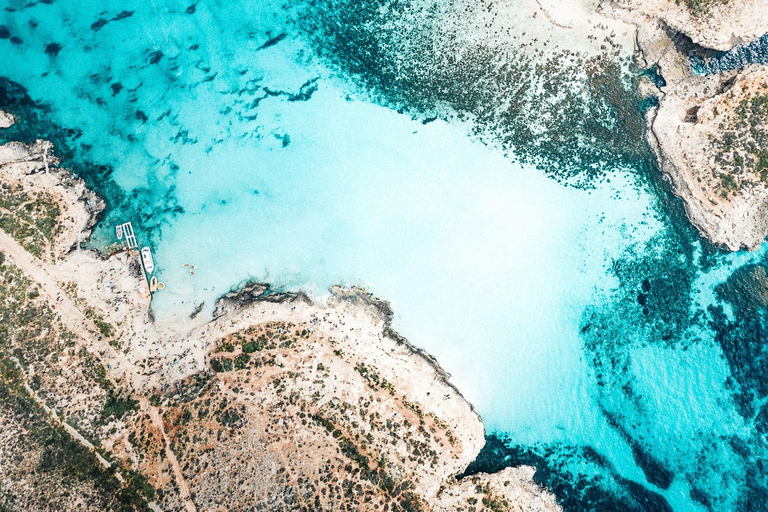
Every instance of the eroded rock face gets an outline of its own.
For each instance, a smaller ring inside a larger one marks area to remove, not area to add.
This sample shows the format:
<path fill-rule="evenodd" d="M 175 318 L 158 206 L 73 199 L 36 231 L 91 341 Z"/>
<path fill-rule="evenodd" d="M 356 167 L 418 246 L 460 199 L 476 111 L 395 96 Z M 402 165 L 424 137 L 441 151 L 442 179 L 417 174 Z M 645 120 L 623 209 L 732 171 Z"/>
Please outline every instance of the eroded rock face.
<path fill-rule="evenodd" d="M 671 178 L 675 192 L 684 199 L 687 213 L 692 222 L 709 240 L 733 250 L 758 248 L 768 232 L 768 163 L 766 119 L 768 115 L 768 70 L 763 66 L 753 66 L 723 81 L 715 89 L 709 80 L 703 80 L 698 88 L 673 89 L 662 98 L 657 112 L 649 116 L 652 142 L 660 158 L 661 167 Z"/>
<path fill-rule="evenodd" d="M 709 241 L 732 250 L 757 248 L 768 234 L 768 156 L 765 152 L 768 136 L 765 127 L 768 120 L 768 72 L 764 66 L 755 65 L 714 75 L 694 75 L 688 58 L 692 51 L 723 50 L 755 39 L 768 31 L 768 3 L 755 1 L 736 2 L 728 1 L 699 3 L 698 11 L 684 2 L 679 4 L 658 0 L 618 0 L 604 5 L 605 12 L 637 25 L 638 60 L 645 69 L 655 67 L 664 80 L 657 80 L 655 89 L 650 83 L 644 84 L 644 93 L 659 97 L 659 105 L 647 114 L 649 143 L 656 152 L 661 169 L 671 181 L 674 193 L 682 199 L 689 219 Z"/>
<path fill-rule="evenodd" d="M 696 2 L 689 0 L 674 1 L 664 0 L 614 0 L 610 2 L 614 7 L 643 17 L 650 21 L 657 20 L 669 27 L 690 37 L 694 43 L 709 49 L 723 51 L 731 49 L 733 46 L 750 42 L 768 32 L 768 3 L 762 0 L 701 0 Z"/>

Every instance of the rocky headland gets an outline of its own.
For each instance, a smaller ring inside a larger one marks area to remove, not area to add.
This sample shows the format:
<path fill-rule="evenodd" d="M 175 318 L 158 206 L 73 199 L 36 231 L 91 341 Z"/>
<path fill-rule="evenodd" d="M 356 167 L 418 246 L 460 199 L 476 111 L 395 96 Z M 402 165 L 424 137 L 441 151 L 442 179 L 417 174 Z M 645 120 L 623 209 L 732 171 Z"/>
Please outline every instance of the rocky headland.
<path fill-rule="evenodd" d="M 0 129 L 9 127 L 15 125 L 15 120 L 12 115 L 2 111 L 0 111 Z"/>
<path fill-rule="evenodd" d="M 665 0 L 614 0 L 601 3 L 600 11 L 638 26 L 636 41 L 641 67 L 653 70 L 654 79 L 644 83 L 644 93 L 659 97 L 658 106 L 647 113 L 648 139 L 658 158 L 661 169 L 671 181 L 674 193 L 682 199 L 691 222 L 713 243 L 733 250 L 758 248 L 768 233 L 768 97 L 768 69 L 762 65 L 752 65 L 739 69 L 706 75 L 693 73 L 690 60 L 691 53 L 705 59 L 739 44 L 749 43 L 768 32 L 768 3 L 760 0 L 730 1 L 707 0 L 672 2 Z"/>
<path fill-rule="evenodd" d="M 433 358 L 413 347 L 390 328 L 392 313 L 388 304 L 359 289 L 334 288 L 320 303 L 300 294 L 274 292 L 267 286 L 252 282 L 219 299 L 214 320 L 195 318 L 162 325 L 153 322 L 147 283 L 135 251 L 124 251 L 106 258 L 80 248 L 103 205 L 81 182 L 59 166 L 49 143 L 39 141 L 30 145 L 11 143 L 0 148 L 0 391 L 0 508 L 16 510 L 328 510 L 559 511 L 554 496 L 533 482 L 534 468 L 522 467 L 457 479 L 485 444 L 482 421 Z"/>

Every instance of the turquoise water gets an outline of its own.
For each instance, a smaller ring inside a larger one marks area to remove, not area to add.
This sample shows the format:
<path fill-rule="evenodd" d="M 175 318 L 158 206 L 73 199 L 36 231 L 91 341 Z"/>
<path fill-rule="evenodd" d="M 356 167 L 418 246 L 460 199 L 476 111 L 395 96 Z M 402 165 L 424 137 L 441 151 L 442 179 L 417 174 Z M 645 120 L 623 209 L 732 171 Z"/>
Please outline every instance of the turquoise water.
<path fill-rule="evenodd" d="M 97 5 L 60 1 L 50 3 L 7 2 L 0 16 L 0 104 L 22 119 L 0 139 L 50 137 L 71 165 L 107 198 L 110 207 L 91 240 L 97 248 L 113 242 L 114 223 L 132 220 L 141 242 L 153 245 L 158 278 L 168 286 L 152 300 L 157 321 L 190 314 L 199 303 L 209 316 L 217 297 L 249 278 L 309 292 L 321 301 L 331 284 L 361 285 L 393 303 L 396 330 L 435 356 L 485 420 L 490 443 L 470 470 L 486 470 L 523 462 L 537 465 L 539 481 L 553 489 L 567 510 L 765 510 L 767 386 L 762 376 L 765 307 L 758 268 L 765 264 L 763 251 L 725 255 L 701 243 L 660 181 L 643 141 L 639 103 L 622 75 L 627 66 L 607 64 L 581 82 L 572 78 L 593 65 L 577 61 L 538 69 L 514 42 L 505 57 L 481 45 L 470 48 L 478 59 L 456 73 L 446 52 L 467 50 L 443 40 L 441 16 L 463 11 L 461 2 L 446 2 L 431 10 L 413 4 L 238 2 L 103 2 Z M 388 16 L 409 20 L 413 32 L 387 24 Z M 535 88 L 524 85 L 539 72 L 543 81 Z"/>
<path fill-rule="evenodd" d="M 707 52 L 710 54 L 703 57 L 694 52 L 690 56 L 690 63 L 694 72 L 701 74 L 714 74 L 731 70 L 740 69 L 751 64 L 768 64 L 768 33 L 748 43 L 737 45 L 725 52 Z"/>

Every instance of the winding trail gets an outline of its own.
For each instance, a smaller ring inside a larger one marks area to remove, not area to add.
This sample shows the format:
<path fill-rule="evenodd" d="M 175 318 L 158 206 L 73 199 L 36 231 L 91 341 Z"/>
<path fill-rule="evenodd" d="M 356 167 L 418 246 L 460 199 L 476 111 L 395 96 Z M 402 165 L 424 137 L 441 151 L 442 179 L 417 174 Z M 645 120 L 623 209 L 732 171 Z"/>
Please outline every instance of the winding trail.
<path fill-rule="evenodd" d="M 43 268 L 47 264 L 34 257 L 6 232 L 0 229 L 0 251 L 14 264 L 38 284 L 59 313 L 62 320 L 68 329 L 78 336 L 81 345 L 95 348 L 101 358 L 109 360 L 112 374 L 123 377 L 130 386 L 136 373 L 135 366 L 123 354 L 116 351 L 100 334 L 95 324 L 87 318 L 51 275 Z M 56 411 L 48 407 L 44 400 L 28 385 L 25 377 L 24 388 L 52 419 L 66 430 L 68 434 L 94 454 L 104 469 L 111 469 L 111 464 L 96 450 L 95 446 L 65 421 L 61 420 Z M 187 501 L 187 512 L 197 512 L 189 497 L 189 491 L 183 479 L 179 485 L 182 497 Z M 163 431 L 167 449 L 171 454 L 174 471 L 180 472 L 178 464 L 169 447 Z M 149 502 L 148 507 L 156 512 L 163 512 L 156 502 Z M 126 480 L 116 471 L 112 473 L 123 485 Z M 11 358 L 23 374 L 23 368 L 17 358 Z"/>
<path fill-rule="evenodd" d="M 173 451 L 165 430 L 162 418 L 157 407 L 150 406 L 146 398 L 141 398 L 140 402 L 142 410 L 148 411 L 154 426 L 161 432 L 165 447 L 165 452 L 171 465 L 179 490 L 179 494 L 184 501 L 187 512 L 196 512 L 196 508 L 191 498 L 188 486 L 182 471 Z"/>
<path fill-rule="evenodd" d="M 129 385 L 133 384 L 134 377 L 137 373 L 133 363 L 129 361 L 125 355 L 115 350 L 100 334 L 95 324 L 83 314 L 73 301 L 44 268 L 47 264 L 33 256 L 14 239 L 4 231 L 0 229 L 0 250 L 18 267 L 40 286 L 60 314 L 66 327 L 78 336 L 87 346 L 94 347 L 103 360 L 109 360 L 112 374 L 126 379 Z"/>

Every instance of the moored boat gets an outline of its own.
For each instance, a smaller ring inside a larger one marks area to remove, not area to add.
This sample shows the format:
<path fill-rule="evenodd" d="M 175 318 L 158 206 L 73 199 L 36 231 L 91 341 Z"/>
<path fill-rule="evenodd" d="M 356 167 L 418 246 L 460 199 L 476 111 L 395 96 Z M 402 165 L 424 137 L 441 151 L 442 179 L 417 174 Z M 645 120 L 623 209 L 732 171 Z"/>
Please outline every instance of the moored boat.
<path fill-rule="evenodd" d="M 146 272 L 150 274 L 154 271 L 154 265 L 152 256 L 150 248 L 146 246 L 141 249 L 141 256 L 144 267 Z"/>
<path fill-rule="evenodd" d="M 157 290 L 158 286 L 157 278 L 154 276 L 152 276 L 152 277 L 149 284 L 149 288 L 150 292 L 154 292 Z"/>

